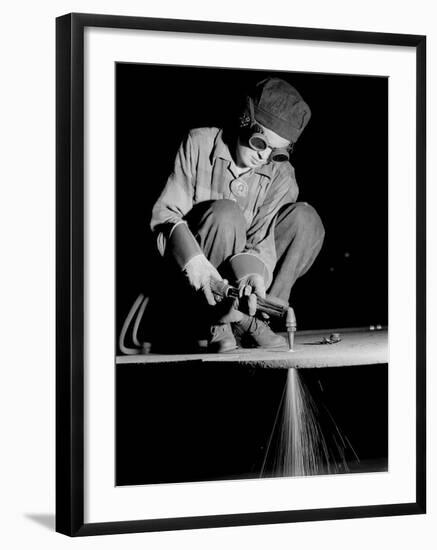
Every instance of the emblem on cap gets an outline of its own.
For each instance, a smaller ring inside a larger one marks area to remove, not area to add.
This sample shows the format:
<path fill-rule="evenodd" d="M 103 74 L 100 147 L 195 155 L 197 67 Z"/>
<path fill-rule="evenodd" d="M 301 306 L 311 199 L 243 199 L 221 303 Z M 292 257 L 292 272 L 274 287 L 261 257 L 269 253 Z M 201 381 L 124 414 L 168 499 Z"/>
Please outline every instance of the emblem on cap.
<path fill-rule="evenodd" d="M 246 197 L 248 193 L 248 187 L 247 183 L 241 180 L 237 179 L 232 181 L 230 187 L 233 194 L 238 197 Z"/>

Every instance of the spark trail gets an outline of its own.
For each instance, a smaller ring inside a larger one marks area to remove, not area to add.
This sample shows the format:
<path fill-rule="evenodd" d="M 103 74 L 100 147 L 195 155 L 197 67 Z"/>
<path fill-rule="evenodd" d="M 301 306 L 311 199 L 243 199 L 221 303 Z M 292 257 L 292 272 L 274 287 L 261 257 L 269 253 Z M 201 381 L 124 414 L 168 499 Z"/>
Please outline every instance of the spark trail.
<path fill-rule="evenodd" d="M 298 369 L 290 368 L 287 373 L 284 389 L 262 466 L 260 477 L 276 477 L 305 476 L 326 473 L 343 473 L 349 471 L 345 456 L 346 448 L 350 447 L 356 456 L 355 452 L 346 437 L 343 436 L 339 428 L 329 411 L 325 408 L 325 416 L 331 424 L 329 437 L 325 435 L 320 419 L 321 413 L 299 373 Z"/>

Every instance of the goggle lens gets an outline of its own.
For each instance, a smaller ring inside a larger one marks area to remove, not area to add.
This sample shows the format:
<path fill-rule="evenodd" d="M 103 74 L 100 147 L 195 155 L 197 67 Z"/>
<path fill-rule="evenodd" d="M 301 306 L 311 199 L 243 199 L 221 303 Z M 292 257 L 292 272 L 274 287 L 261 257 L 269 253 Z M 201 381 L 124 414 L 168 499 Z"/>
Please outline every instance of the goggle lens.
<path fill-rule="evenodd" d="M 249 144 L 252 149 L 259 151 L 263 151 L 268 148 L 268 144 L 264 137 L 260 134 L 259 133 L 255 133 L 250 136 L 249 140 Z"/>
<path fill-rule="evenodd" d="M 275 162 L 284 162 L 289 160 L 289 153 L 287 149 L 275 149 L 274 151 L 273 149 L 271 156 L 271 160 Z"/>

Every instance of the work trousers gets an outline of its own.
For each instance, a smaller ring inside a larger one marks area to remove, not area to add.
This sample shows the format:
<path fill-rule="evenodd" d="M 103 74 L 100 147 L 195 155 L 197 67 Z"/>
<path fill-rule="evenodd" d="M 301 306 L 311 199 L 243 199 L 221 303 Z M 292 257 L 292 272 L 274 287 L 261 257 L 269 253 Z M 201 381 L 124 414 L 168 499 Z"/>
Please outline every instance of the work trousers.
<path fill-rule="evenodd" d="M 274 235 L 277 260 L 270 286 L 267 290 L 269 294 L 288 302 L 291 290 L 297 279 L 309 270 L 321 249 L 324 238 L 324 228 L 319 216 L 313 207 L 303 201 L 286 205 L 281 208 L 275 220 Z M 246 246 L 246 236 L 247 224 L 242 211 L 234 201 L 226 199 L 207 201 L 198 204 L 187 214 L 186 219 L 191 230 L 209 261 L 226 277 L 226 260 L 233 255 L 244 251 Z"/>
<path fill-rule="evenodd" d="M 205 300 L 189 291 L 187 281 L 173 259 L 165 255 L 161 258 L 154 275 L 153 293 L 148 308 L 148 317 L 146 333 L 150 335 L 155 349 L 184 351 L 186 346 L 190 350 L 190 337 L 199 340 L 208 337 L 209 326 L 220 313 L 216 307 L 212 308 L 206 304 Z M 274 231 L 277 260 L 270 286 L 267 290 L 269 294 L 288 302 L 291 290 L 296 280 L 309 269 L 320 251 L 324 237 L 324 229 L 320 218 L 313 207 L 305 203 L 286 204 L 279 212 L 276 218 Z M 242 212 L 236 203 L 228 199 L 205 201 L 194 206 L 185 218 L 193 234 L 198 241 L 206 257 L 221 273 L 224 278 L 230 278 L 226 270 L 227 261 L 232 255 L 245 251 L 247 223 Z"/>

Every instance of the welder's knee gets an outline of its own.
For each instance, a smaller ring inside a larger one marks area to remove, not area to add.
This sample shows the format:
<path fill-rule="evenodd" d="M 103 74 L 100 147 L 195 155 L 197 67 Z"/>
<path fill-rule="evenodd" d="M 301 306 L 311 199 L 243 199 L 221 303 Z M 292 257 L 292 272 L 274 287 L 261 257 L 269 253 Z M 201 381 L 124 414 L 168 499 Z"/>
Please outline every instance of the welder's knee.
<path fill-rule="evenodd" d="M 240 208 L 234 201 L 227 199 L 218 199 L 220 200 L 211 201 L 210 210 L 214 223 L 225 229 L 245 229 L 246 224 L 244 216 Z"/>
<path fill-rule="evenodd" d="M 324 238 L 325 234 L 325 230 L 321 219 L 314 207 L 305 202 L 299 202 L 297 203 L 291 204 L 284 207 L 280 214 L 282 219 L 286 225 L 292 225 L 294 230 L 299 232 L 302 231 L 310 233 L 321 242 Z"/>

